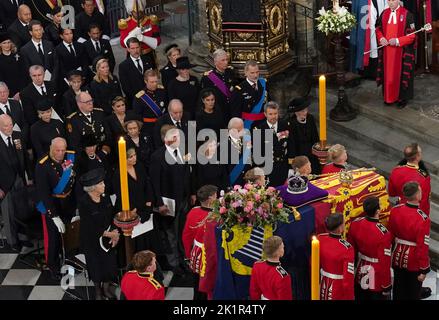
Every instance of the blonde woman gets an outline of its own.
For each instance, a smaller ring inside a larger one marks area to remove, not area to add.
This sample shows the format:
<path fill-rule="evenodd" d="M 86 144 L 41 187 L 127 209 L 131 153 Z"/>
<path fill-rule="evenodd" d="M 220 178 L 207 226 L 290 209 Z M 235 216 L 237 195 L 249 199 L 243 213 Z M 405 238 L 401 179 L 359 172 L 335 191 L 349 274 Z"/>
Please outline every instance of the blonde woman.
<path fill-rule="evenodd" d="M 330 148 L 328 152 L 329 154 L 329 159 L 327 160 L 331 161 L 331 162 L 325 165 L 322 170 L 322 174 L 333 173 L 337 173 L 341 171 L 342 170 L 346 170 L 347 168 L 347 154 L 346 150 L 344 146 L 339 144 L 335 144 Z"/>
<path fill-rule="evenodd" d="M 109 116 L 112 112 L 112 100 L 117 96 L 122 96 L 122 94 L 119 80 L 116 76 L 111 74 L 108 60 L 99 56 L 95 61 L 94 65 L 94 69 L 96 73 L 93 80 L 90 84 L 90 90 L 95 102 L 95 106 L 102 109 Z"/>
<path fill-rule="evenodd" d="M 160 71 L 162 84 L 166 90 L 170 80 L 171 81 L 176 78 L 178 75 L 176 68 L 177 62 L 176 64 L 176 60 L 181 56 L 181 50 L 178 46 L 177 44 L 171 44 L 165 48 L 165 53 L 167 57 L 168 61 L 167 65 L 163 68 Z"/>
<path fill-rule="evenodd" d="M 11 97 L 15 96 L 18 92 L 26 86 L 26 81 L 28 78 L 28 76 L 21 58 L 17 53 L 17 49 L 11 38 L 8 33 L 0 33 L 0 81 L 5 82 L 8 86 L 10 93 Z"/>

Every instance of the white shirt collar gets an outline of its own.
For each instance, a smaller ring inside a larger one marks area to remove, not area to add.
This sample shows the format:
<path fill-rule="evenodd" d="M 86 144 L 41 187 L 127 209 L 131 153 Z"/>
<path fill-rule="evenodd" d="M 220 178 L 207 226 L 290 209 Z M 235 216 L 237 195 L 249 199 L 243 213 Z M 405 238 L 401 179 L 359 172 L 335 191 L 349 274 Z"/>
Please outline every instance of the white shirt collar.
<path fill-rule="evenodd" d="M 277 132 L 278 122 L 274 123 L 276 124 L 271 124 L 268 120 L 266 121 L 268 126 L 270 127 L 268 128 L 275 127 L 273 128 L 275 132 Z"/>
<path fill-rule="evenodd" d="M 37 50 L 38 52 L 38 45 L 41 44 L 41 48 L 43 51 L 44 52 L 43 42 L 41 39 L 40 42 L 37 42 L 33 40 L 35 39 L 31 38 L 32 43 L 33 43 Z"/>
<path fill-rule="evenodd" d="M 398 6 L 395 10 L 391 10 L 391 12 L 387 23 L 390 24 L 390 23 L 395 24 L 397 24 L 397 20 L 396 13 L 400 6 L 398 4 Z"/>
<path fill-rule="evenodd" d="M 28 27 L 28 24 L 27 24 L 23 22 L 19 19 L 18 18 L 19 22 L 24 26 L 22 27 Z"/>
<path fill-rule="evenodd" d="M 70 49 L 69 46 L 72 45 L 74 50 L 73 42 L 70 44 L 69 44 L 64 41 L 63 42 L 64 46 L 69 50 Z"/>
<path fill-rule="evenodd" d="M 134 57 L 130 55 L 130 57 L 137 67 L 137 61 L 138 59 L 140 64 L 143 68 L 143 63 L 141 57 L 139 56 L 138 58 L 134 58 Z"/>
<path fill-rule="evenodd" d="M 7 141 L 8 137 L 9 136 L 7 136 L 2 132 L 0 130 L 0 134 L 2 138 L 6 145 L 8 145 L 8 139 Z M 11 134 L 11 138 L 12 140 L 12 136 Z"/>
<path fill-rule="evenodd" d="M 241 139 L 233 137 L 233 136 L 229 134 L 230 139 L 235 143 L 237 143 L 237 144 L 241 143 Z"/>
<path fill-rule="evenodd" d="M 43 82 L 42 86 L 39 86 L 32 82 L 33 85 L 41 95 L 42 93 L 42 88 L 40 87 L 44 87 L 44 88 L 47 94 L 47 88 L 46 88 L 44 83 Z"/>
<path fill-rule="evenodd" d="M 257 81 L 255 82 L 250 81 L 247 77 L 246 79 L 247 81 L 252 87 L 254 83 L 255 84 L 257 85 Z"/>
<path fill-rule="evenodd" d="M 174 148 L 170 146 L 165 144 L 166 149 L 171 155 L 174 159 L 175 160 L 177 161 L 177 159 L 176 159 L 174 151 L 177 150 L 177 156 L 178 156 L 180 161 L 183 162 L 183 160 L 179 149 L 178 148 Z"/>

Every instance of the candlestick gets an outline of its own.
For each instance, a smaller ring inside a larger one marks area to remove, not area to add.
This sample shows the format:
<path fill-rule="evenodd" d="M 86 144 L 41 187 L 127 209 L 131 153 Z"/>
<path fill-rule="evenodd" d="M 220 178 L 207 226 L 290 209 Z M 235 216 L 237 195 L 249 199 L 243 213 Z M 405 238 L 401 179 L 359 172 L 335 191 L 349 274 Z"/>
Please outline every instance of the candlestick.
<path fill-rule="evenodd" d="M 120 182 L 121 190 L 122 211 L 129 211 L 130 209 L 129 203 L 128 186 L 127 160 L 126 153 L 126 144 L 125 140 L 122 136 L 118 141 L 119 157 Z"/>
<path fill-rule="evenodd" d="M 320 246 L 319 241 L 316 236 L 313 236 L 312 241 L 311 264 L 311 299 L 314 300 L 319 300 L 320 292 L 320 263 L 319 259 L 320 251 Z"/>
<path fill-rule="evenodd" d="M 326 130 L 326 79 L 324 75 L 319 76 L 319 111 L 320 133 L 320 141 L 322 145 L 323 148 L 325 144 L 327 139 Z"/>

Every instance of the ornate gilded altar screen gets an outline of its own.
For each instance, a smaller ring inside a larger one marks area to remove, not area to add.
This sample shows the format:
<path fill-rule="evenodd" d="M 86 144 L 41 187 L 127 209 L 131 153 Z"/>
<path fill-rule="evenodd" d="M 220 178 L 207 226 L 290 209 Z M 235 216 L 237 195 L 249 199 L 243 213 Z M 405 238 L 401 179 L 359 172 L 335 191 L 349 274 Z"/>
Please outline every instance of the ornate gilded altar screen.
<path fill-rule="evenodd" d="M 207 13 L 209 42 L 208 46 L 210 53 L 207 61 L 213 65 L 213 60 L 211 55 L 216 49 L 221 48 L 228 52 L 231 64 L 243 75 L 243 68 L 246 61 L 252 59 L 260 62 L 260 69 L 263 76 L 269 77 L 283 71 L 294 62 L 289 50 L 288 40 L 288 0 L 207 0 Z"/>

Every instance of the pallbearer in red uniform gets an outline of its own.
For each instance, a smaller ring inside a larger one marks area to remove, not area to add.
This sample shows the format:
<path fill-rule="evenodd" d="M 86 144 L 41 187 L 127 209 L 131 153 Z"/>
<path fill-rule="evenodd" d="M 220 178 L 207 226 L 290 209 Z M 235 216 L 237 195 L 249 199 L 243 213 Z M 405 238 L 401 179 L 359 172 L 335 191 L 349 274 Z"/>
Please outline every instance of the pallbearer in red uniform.
<path fill-rule="evenodd" d="M 354 300 L 354 250 L 347 240 L 342 239 L 342 235 L 344 231 L 344 219 L 342 213 L 335 213 L 328 216 L 325 221 L 326 227 L 330 232 L 329 234 L 321 234 L 317 236 L 320 243 L 320 300 Z"/>
<path fill-rule="evenodd" d="M 388 227 L 394 238 L 394 249 L 392 257 L 392 264 L 394 272 L 393 300 L 415 300 L 420 298 L 422 282 L 425 280 L 426 275 L 430 270 L 429 248 L 431 219 L 419 208 L 419 204 L 422 197 L 422 190 L 417 182 L 409 182 L 404 185 L 403 190 L 404 196 L 408 199 L 407 203 L 398 205 L 391 210 Z"/>
<path fill-rule="evenodd" d="M 410 181 L 417 181 L 422 189 L 422 198 L 420 202 L 420 209 L 429 216 L 430 212 L 431 179 L 427 169 L 422 160 L 422 151 L 420 147 L 417 143 L 414 143 L 404 148 L 404 158 L 397 167 L 393 169 L 389 178 L 388 192 L 391 197 L 399 197 L 401 203 L 405 203 L 407 201 L 403 194 L 403 186 Z"/>
<path fill-rule="evenodd" d="M 250 285 L 250 300 L 292 300 L 292 287 L 291 276 L 282 267 L 280 263 L 280 259 L 284 254 L 284 245 L 282 239 L 278 236 L 273 236 L 266 239 L 263 244 L 263 252 L 266 260 L 258 261 L 254 263 L 251 276 Z"/>
<path fill-rule="evenodd" d="M 347 237 L 348 242 L 353 246 L 357 257 L 356 265 L 355 284 L 355 294 L 356 300 L 384 300 L 389 296 L 392 285 L 391 278 L 391 256 L 392 236 L 385 226 L 379 222 L 380 205 L 377 197 L 371 196 L 366 199 L 362 205 L 367 217 L 362 217 L 355 220 L 351 223 Z"/>
<path fill-rule="evenodd" d="M 158 24 L 158 19 L 156 15 L 146 16 L 145 14 L 145 10 L 147 6 L 146 0 L 125 0 L 125 6 L 129 16 L 127 19 L 121 19 L 118 21 L 118 25 L 120 33 L 120 43 L 123 48 L 127 48 L 127 40 L 133 37 L 137 38 L 141 43 L 141 55 L 149 55 L 150 61 L 155 62 L 155 50 L 161 41 Z M 152 68 L 157 69 L 156 64 Z"/>
<path fill-rule="evenodd" d="M 413 16 L 407 9 L 399 5 L 399 0 L 388 0 L 389 7 L 383 11 L 378 20 L 376 26 L 376 31 L 377 39 L 380 45 L 385 47 L 380 50 L 377 71 L 377 81 L 378 85 L 383 85 L 384 101 L 387 104 L 392 104 L 398 102 L 398 107 L 403 108 L 407 105 L 407 100 L 413 98 L 413 85 L 415 61 L 415 54 L 413 45 L 416 35 L 406 35 L 414 31 L 415 27 Z"/>
<path fill-rule="evenodd" d="M 121 283 L 121 293 L 126 300 L 164 300 L 165 296 L 165 292 L 164 288 L 154 277 L 154 273 L 156 270 L 156 255 L 152 252 L 147 250 L 145 251 L 140 251 L 133 256 L 132 263 L 135 270 L 127 272 L 123 277 Z"/>

